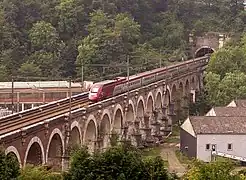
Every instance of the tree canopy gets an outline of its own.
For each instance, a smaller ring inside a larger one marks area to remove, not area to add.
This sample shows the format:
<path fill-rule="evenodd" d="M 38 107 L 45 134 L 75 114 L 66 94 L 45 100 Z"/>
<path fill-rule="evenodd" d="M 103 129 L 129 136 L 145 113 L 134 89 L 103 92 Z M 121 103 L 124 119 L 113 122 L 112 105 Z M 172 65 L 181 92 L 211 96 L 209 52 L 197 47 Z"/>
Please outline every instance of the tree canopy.
<path fill-rule="evenodd" d="M 244 178 L 245 178 L 243 174 L 233 172 L 234 168 L 234 164 L 230 161 L 224 160 L 220 160 L 218 161 L 207 163 L 199 161 L 195 161 L 194 163 L 187 173 L 185 174 L 184 179 L 185 180 L 230 180 L 241 180 Z"/>
<path fill-rule="evenodd" d="M 4 152 L 1 148 L 0 153 L 0 178 L 1 180 L 5 180 L 14 179 L 18 177 L 20 173 L 20 169 L 18 160 L 17 160 L 16 156 L 11 153 L 10 153 L 7 155 L 6 156 Z"/>
<path fill-rule="evenodd" d="M 168 1 L 136 0 L 97 1 L 87 0 L 45 0 L 41 1 L 33 0 L 25 0 L 21 1 L 13 0 L 0 0 L 0 65 L 1 73 L 0 80 L 5 81 L 12 75 L 34 76 L 32 75 L 51 77 L 65 77 L 69 76 L 80 77 L 82 62 L 86 64 L 85 73 L 87 79 L 96 79 L 99 77 L 103 77 L 107 74 L 119 74 L 126 71 L 123 67 L 107 68 L 90 67 L 91 63 L 116 65 L 120 63 L 126 62 L 127 55 L 131 55 L 130 63 L 136 68 L 131 69 L 131 73 L 153 68 L 158 66 L 158 61 L 162 59 L 162 64 L 166 64 L 168 58 L 173 57 L 179 58 L 189 56 L 186 51 L 187 47 L 188 34 L 192 32 L 196 35 L 209 31 L 232 32 L 243 32 L 246 19 L 246 14 L 243 10 L 243 6 L 242 1 L 218 0 L 214 2 L 210 0 L 201 0 L 195 2 L 191 0 L 183 1 L 172 0 Z M 243 52 L 235 50 L 235 52 L 230 53 L 230 57 Z"/>
<path fill-rule="evenodd" d="M 116 146 L 108 149 L 104 152 L 91 155 L 88 152 L 85 148 L 80 149 L 75 151 L 71 161 L 71 167 L 65 179 L 101 179 L 110 180 L 117 179 L 121 180 L 128 179 L 147 179 L 145 180 L 154 179 L 164 179 L 168 180 L 174 177 L 168 173 L 164 165 L 164 161 L 159 157 L 144 159 L 140 152 L 136 149 L 132 147 L 127 147 L 123 145 L 121 146 Z"/>
<path fill-rule="evenodd" d="M 244 34 L 238 42 L 232 42 L 227 45 L 221 49 L 214 53 L 213 53 L 207 69 L 207 73 L 205 79 L 205 89 L 207 92 L 207 98 L 208 102 L 212 105 L 225 105 L 233 99 L 242 98 L 246 98 L 246 55 L 245 51 L 246 47 L 246 35 Z"/>

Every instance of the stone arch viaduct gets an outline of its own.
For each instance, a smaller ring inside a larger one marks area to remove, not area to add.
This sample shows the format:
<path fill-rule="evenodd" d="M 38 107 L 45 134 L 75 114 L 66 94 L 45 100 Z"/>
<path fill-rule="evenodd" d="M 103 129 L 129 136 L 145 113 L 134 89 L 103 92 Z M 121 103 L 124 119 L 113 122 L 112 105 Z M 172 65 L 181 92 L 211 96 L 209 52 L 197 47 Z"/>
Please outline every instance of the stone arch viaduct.
<path fill-rule="evenodd" d="M 54 169 L 67 168 L 68 157 L 70 148 L 76 144 L 86 145 L 90 151 L 101 150 L 110 145 L 110 137 L 114 134 L 118 134 L 120 139 L 129 140 L 133 144 L 137 146 L 149 146 L 157 143 L 161 143 L 166 135 L 172 131 L 172 122 L 180 120 L 176 116 L 182 108 L 182 113 L 187 113 L 190 99 L 194 100 L 195 92 L 202 88 L 203 80 L 203 72 L 210 57 L 204 57 L 204 62 L 195 68 L 181 74 L 168 80 L 162 80 L 134 90 L 128 94 L 124 94 L 96 103 L 89 105 L 85 108 L 80 108 L 71 112 L 71 117 L 66 114 L 43 120 L 33 125 L 25 127 L 13 132 L 0 136 L 0 143 L 4 146 L 6 154 L 13 154 L 18 160 L 22 167 L 29 163 L 34 165 L 45 164 L 52 166 Z"/>

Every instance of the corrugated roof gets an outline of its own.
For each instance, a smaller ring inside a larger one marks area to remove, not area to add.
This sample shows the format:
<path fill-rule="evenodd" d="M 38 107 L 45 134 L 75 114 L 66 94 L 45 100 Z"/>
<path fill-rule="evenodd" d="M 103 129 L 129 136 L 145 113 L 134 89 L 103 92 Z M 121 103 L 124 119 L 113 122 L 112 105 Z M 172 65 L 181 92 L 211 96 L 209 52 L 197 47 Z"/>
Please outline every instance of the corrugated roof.
<path fill-rule="evenodd" d="M 69 86 L 69 82 L 67 81 L 36 81 L 34 82 L 14 82 L 14 88 L 68 88 Z M 0 82 L 0 89 L 7 89 L 12 88 L 12 82 Z M 79 83 L 71 83 L 71 87 L 81 87 L 81 84 Z"/>
<path fill-rule="evenodd" d="M 196 134 L 246 134 L 246 117 L 223 117 L 215 116 L 211 117 L 207 116 L 191 116 L 189 118 L 193 128 Z"/>
<path fill-rule="evenodd" d="M 214 109 L 216 116 L 236 116 L 234 117 L 239 116 L 246 116 L 246 108 L 244 107 L 215 107 L 212 109 Z"/>

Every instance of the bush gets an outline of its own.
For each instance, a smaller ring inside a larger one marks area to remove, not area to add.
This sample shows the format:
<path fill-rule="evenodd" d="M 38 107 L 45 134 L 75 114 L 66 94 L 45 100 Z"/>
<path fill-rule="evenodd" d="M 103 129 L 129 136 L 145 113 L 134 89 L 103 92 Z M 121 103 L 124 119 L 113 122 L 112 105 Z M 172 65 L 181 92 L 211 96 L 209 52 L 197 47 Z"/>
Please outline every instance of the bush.
<path fill-rule="evenodd" d="M 229 161 L 222 160 L 218 161 L 207 163 L 199 161 L 195 161 L 193 165 L 189 171 L 185 174 L 184 180 L 240 180 L 240 179 L 239 175 L 235 175 L 232 173 L 233 167 L 234 167 L 232 162 L 230 161 Z"/>
<path fill-rule="evenodd" d="M 21 173 L 19 177 L 18 176 L 18 180 L 60 180 L 62 179 L 62 175 L 60 174 L 49 171 L 44 167 L 40 166 L 35 167 L 33 166 L 26 166 L 25 168 L 21 170 Z"/>
<path fill-rule="evenodd" d="M 5 155 L 5 154 L 3 150 L 0 150 L 0 179 L 3 180 L 7 180 L 17 178 L 20 173 L 20 170 L 19 163 L 15 156 L 10 153 L 11 154 Z"/>
<path fill-rule="evenodd" d="M 89 154 L 86 148 L 82 148 L 76 151 L 73 155 L 71 161 L 71 167 L 69 171 L 65 176 L 65 179 L 73 180 L 82 179 L 90 180 L 95 179 L 116 180 L 138 180 L 161 179 L 165 180 L 170 178 L 164 166 L 164 161 L 160 157 L 144 159 L 141 154 L 138 150 L 130 146 L 120 145 L 108 149 L 102 153 L 97 153 L 93 155 Z"/>

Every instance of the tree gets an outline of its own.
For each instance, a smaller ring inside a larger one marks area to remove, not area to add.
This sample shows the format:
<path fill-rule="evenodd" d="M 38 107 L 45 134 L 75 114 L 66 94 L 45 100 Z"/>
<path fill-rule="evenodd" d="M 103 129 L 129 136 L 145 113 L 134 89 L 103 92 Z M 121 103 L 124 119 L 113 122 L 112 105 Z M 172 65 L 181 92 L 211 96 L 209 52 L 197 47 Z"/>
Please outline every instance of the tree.
<path fill-rule="evenodd" d="M 17 178 L 20 172 L 19 162 L 18 161 L 16 157 L 10 153 L 11 154 L 5 155 L 5 154 L 3 150 L 0 150 L 0 179 L 3 180 L 7 180 Z"/>
<path fill-rule="evenodd" d="M 34 76 L 34 77 L 37 76 L 35 77 L 41 76 L 41 69 L 33 63 L 28 63 L 26 62 L 22 64 L 19 70 L 19 72 L 20 72 L 22 76 L 28 76 L 26 77 L 31 76 L 29 77 Z"/>
<path fill-rule="evenodd" d="M 91 21 L 88 28 L 89 35 L 82 40 L 78 48 L 79 53 L 77 57 L 77 63 L 80 75 L 80 68 L 83 62 L 87 66 L 90 64 L 117 64 L 126 62 L 126 55 L 133 51 L 133 46 L 138 40 L 140 34 L 139 25 L 126 14 L 120 14 L 113 18 L 112 18 L 100 10 L 91 14 Z M 85 70 L 85 75 L 94 75 L 96 79 L 101 76 L 104 71 L 99 68 L 91 68 L 87 67 Z M 118 68 L 111 70 L 111 73 L 115 73 Z"/>
<path fill-rule="evenodd" d="M 210 105 L 224 105 L 228 103 L 233 99 L 238 98 L 246 98 L 246 82 L 245 84 L 246 76 L 246 52 L 245 54 L 246 46 L 246 37 L 244 34 L 238 42 L 232 42 L 213 54 L 211 58 L 207 69 L 208 73 L 206 74 L 205 81 L 205 87 L 208 94 L 207 99 Z"/>
<path fill-rule="evenodd" d="M 31 55 L 28 58 L 28 62 L 32 63 L 39 67 L 41 69 L 43 77 L 44 76 L 52 76 L 56 77 L 60 75 L 60 71 L 59 70 L 63 62 L 60 62 L 60 58 L 61 52 L 64 47 L 64 43 L 60 40 L 56 30 L 51 24 L 43 21 L 42 21 L 35 23 L 31 30 L 30 29 L 29 35 L 33 51 Z"/>
<path fill-rule="evenodd" d="M 231 180 L 240 180 L 240 176 L 236 174 L 237 175 L 233 175 L 232 173 L 233 167 L 233 163 L 232 163 L 229 161 L 219 161 L 207 163 L 199 161 L 195 161 L 190 170 L 185 174 L 184 179 L 185 180 L 226 180 L 224 179 Z"/>
<path fill-rule="evenodd" d="M 42 51 L 38 51 L 32 54 L 28 57 L 28 61 L 36 67 L 38 67 L 41 71 L 41 75 L 47 77 L 58 77 L 60 76 L 60 72 L 59 70 L 61 65 L 59 62 L 59 58 L 55 53 Z M 37 69 L 36 69 L 36 70 L 40 71 Z"/>
<path fill-rule="evenodd" d="M 47 52 L 53 52 L 61 50 L 61 46 L 62 42 L 60 40 L 56 30 L 52 25 L 51 23 L 48 23 L 44 21 L 40 21 L 40 22 L 35 23 L 29 33 L 30 40 L 32 45 L 32 48 L 36 51 L 43 50 Z"/>
<path fill-rule="evenodd" d="M 205 87 L 208 93 L 208 99 L 212 106 L 213 105 L 225 105 L 231 101 L 233 99 L 242 98 L 246 98 L 246 76 L 244 73 L 240 72 L 236 71 L 238 72 L 230 73 L 226 73 L 225 77 L 222 79 L 220 79 L 220 76 L 216 74 L 209 72 L 205 79 L 206 83 Z"/>
<path fill-rule="evenodd" d="M 206 73 L 205 80 L 205 91 L 207 91 L 208 95 L 207 97 L 209 102 L 211 105 L 215 105 L 218 99 L 219 88 L 220 80 L 220 76 L 217 74 L 210 72 L 207 75 Z"/>
<path fill-rule="evenodd" d="M 132 179 L 167 179 L 171 178 L 164 167 L 163 160 L 159 157 L 152 159 L 146 159 L 144 160 L 140 153 L 134 148 L 130 146 L 120 145 L 122 146 L 115 146 L 106 150 L 106 151 L 101 153 L 97 153 L 93 155 L 90 155 L 85 148 L 76 151 L 72 158 L 71 163 L 71 167 L 68 173 L 65 177 L 65 179 L 105 179 L 110 180 L 117 179 L 122 180 L 127 179 L 131 180 Z"/>
<path fill-rule="evenodd" d="M 236 70 L 238 70 L 242 72 L 246 72 L 245 70 L 246 66 L 246 55 L 242 47 L 236 46 L 237 47 L 233 47 L 222 49 L 213 54 L 210 60 L 208 68 L 208 71 L 218 74 L 223 78 L 227 72 L 232 72 Z"/>
<path fill-rule="evenodd" d="M 194 2 L 193 0 L 180 1 L 176 0 L 163 1 L 159 0 L 112 0 L 102 1 L 80 0 L 44 0 L 40 1 L 36 0 L 1 0 L 0 5 L 0 65 L 6 67 L 6 76 L 17 75 L 22 64 L 27 63 L 33 63 L 41 69 L 42 75 L 46 75 L 51 77 L 55 74 L 62 76 L 76 76 L 76 70 L 78 70 L 77 76 L 81 77 L 81 63 L 83 62 L 88 65 L 96 63 L 101 64 L 123 65 L 126 60 L 126 55 L 136 51 L 138 47 L 146 44 L 151 47 L 155 54 L 159 54 L 160 50 L 173 59 L 179 59 L 184 56 L 187 46 L 188 34 L 192 32 L 197 36 L 208 31 L 227 32 L 231 32 L 240 34 L 245 30 L 246 14 L 243 7 L 243 2 L 238 0 L 218 0 L 214 1 L 208 0 L 202 0 Z M 114 77 L 117 75 L 124 75 L 120 68 L 97 68 L 85 67 L 85 75 L 97 80 Z M 39 58 L 46 57 L 43 61 L 48 57 L 41 54 L 53 54 L 52 65 L 45 67 L 47 64 L 38 63 L 32 58 L 38 55 Z M 235 59 L 238 55 L 238 60 L 245 56 L 245 49 L 233 51 L 231 48 L 229 57 Z M 55 72 L 46 74 L 44 67 Z M 93 54 L 88 52 L 92 46 Z M 150 62 L 147 69 L 151 69 L 152 67 Z M 176 52 L 173 54 L 163 50 Z M 110 76 L 105 77 L 106 74 Z"/>
<path fill-rule="evenodd" d="M 0 68 L 0 81 L 7 81 L 11 79 L 7 76 L 9 76 L 5 66 L 1 65 Z"/>
<path fill-rule="evenodd" d="M 192 103 L 190 103 L 189 108 L 189 115 L 192 116 L 203 116 L 211 109 L 211 105 L 209 101 L 208 100 L 208 96 L 207 91 L 203 91 L 205 90 L 202 91 L 197 94 L 196 95 L 196 102 Z"/>
<path fill-rule="evenodd" d="M 20 176 L 19 175 L 18 180 L 62 180 L 62 175 L 57 173 L 52 172 L 45 169 L 44 167 L 40 166 L 35 167 L 31 166 L 28 166 L 23 169 L 22 170 Z"/>
<path fill-rule="evenodd" d="M 85 11 L 84 5 L 84 1 L 78 0 L 61 0 L 59 5 L 55 7 L 59 15 L 58 29 L 62 38 L 62 39 L 67 41 L 74 37 L 80 38 L 84 36 L 85 32 L 85 26 L 88 22 L 88 16 Z"/>
<path fill-rule="evenodd" d="M 156 19 L 157 22 L 153 24 L 152 39 L 148 42 L 155 48 L 167 50 L 167 49 L 170 50 L 183 49 L 185 45 L 184 38 L 184 29 L 183 24 L 180 23 L 177 19 L 176 15 L 168 11 L 167 12 L 159 14 Z"/>

